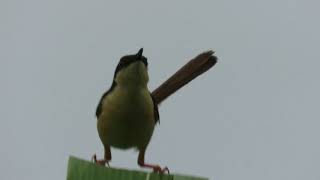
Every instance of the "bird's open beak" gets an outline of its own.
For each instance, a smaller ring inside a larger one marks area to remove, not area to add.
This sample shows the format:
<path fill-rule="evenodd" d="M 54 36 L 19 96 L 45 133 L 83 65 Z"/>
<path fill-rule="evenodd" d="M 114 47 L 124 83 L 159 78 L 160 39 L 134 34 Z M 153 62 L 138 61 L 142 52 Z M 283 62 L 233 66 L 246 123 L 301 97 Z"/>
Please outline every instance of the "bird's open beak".
<path fill-rule="evenodd" d="M 141 48 L 136 55 L 137 60 L 140 60 L 142 58 L 143 48 Z"/>

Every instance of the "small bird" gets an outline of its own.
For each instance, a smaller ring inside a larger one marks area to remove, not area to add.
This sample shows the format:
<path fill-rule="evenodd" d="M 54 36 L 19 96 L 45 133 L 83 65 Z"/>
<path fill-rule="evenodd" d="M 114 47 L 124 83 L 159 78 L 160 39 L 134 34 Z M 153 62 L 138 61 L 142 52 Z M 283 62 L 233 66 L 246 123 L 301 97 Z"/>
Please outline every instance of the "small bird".
<path fill-rule="evenodd" d="M 213 50 L 201 54 L 191 61 L 155 90 L 151 94 L 147 86 L 149 80 L 148 71 L 148 63 L 147 59 L 143 54 L 142 47 L 137 54 L 127 55 L 121 58 L 116 68 L 110 89 L 103 94 L 96 110 L 98 133 L 104 147 L 104 158 L 98 161 L 95 154 L 93 157 L 95 163 L 102 165 L 109 164 L 111 157 L 111 147 L 122 149 L 136 148 L 139 152 L 138 159 L 138 165 L 145 168 L 151 168 L 155 172 L 159 173 L 170 172 L 167 167 L 162 168 L 158 165 L 146 163 L 144 158 L 147 147 L 150 141 L 156 124 L 160 122 L 159 117 L 158 105 L 165 99 L 194 78 L 211 68 L 216 63 L 217 59 L 213 54 Z"/>

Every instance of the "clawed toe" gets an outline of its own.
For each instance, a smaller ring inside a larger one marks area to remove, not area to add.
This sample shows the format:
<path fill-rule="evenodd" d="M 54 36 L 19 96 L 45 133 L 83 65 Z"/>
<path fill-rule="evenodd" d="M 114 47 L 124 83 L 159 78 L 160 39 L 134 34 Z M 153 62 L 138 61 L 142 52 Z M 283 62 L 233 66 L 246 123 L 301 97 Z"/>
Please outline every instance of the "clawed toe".
<path fill-rule="evenodd" d="M 110 167 L 109 164 L 109 162 L 108 161 L 104 159 L 98 160 L 96 156 L 96 155 L 95 153 L 92 157 L 92 161 L 97 164 L 100 165 L 105 166 L 105 164 L 109 165 L 107 166 Z"/>
<path fill-rule="evenodd" d="M 160 166 L 157 166 L 153 168 L 153 172 L 155 173 L 159 173 L 162 174 L 166 172 L 169 174 L 170 174 L 170 172 L 168 168 L 168 167 L 161 168 Z"/>

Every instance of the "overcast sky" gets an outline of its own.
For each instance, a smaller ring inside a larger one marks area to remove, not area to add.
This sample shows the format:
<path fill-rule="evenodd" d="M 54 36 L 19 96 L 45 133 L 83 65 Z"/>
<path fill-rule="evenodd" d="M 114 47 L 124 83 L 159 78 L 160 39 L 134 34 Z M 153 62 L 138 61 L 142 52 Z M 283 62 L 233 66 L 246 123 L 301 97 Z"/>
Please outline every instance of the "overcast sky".
<path fill-rule="evenodd" d="M 191 174 L 208 177 L 212 180 L 268 180 L 299 179 L 320 180 L 319 110 L 320 94 L 319 76 L 320 56 L 319 49 L 320 45 L 319 0 L 244 0 L 240 1 L 222 0 L 182 1 L 118 1 L 96 0 L 91 1 L 77 0 L 0 0 L 0 72 L 1 90 L 0 111 L 0 179 L 7 180 L 27 179 L 34 180 L 50 180 L 65 179 L 68 156 L 72 155 L 89 160 L 94 153 L 103 157 L 103 148 L 96 130 L 95 109 L 101 95 L 111 85 L 113 73 L 120 57 L 126 54 L 136 53 L 142 46 L 149 61 L 150 89 L 153 90 L 190 59 L 205 50 L 213 49 L 219 58 L 218 64 L 211 70 L 194 81 L 164 102 L 160 107 L 161 124 L 156 129 L 146 155 L 146 161 L 168 166 L 173 173 Z M 112 149 L 112 166 L 139 169 L 136 162 L 138 152 Z"/>

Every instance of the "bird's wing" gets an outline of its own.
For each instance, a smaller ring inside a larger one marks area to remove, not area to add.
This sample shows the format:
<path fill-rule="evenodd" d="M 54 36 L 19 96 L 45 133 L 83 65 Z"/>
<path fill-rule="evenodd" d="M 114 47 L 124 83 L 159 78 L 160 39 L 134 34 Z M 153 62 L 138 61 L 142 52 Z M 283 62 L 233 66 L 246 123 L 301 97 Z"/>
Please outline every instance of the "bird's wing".
<path fill-rule="evenodd" d="M 153 102 L 153 106 L 154 114 L 155 123 L 159 122 L 160 124 L 160 118 L 158 109 L 158 105 L 155 100 L 155 99 L 151 93 L 149 93 L 151 97 Z"/>
<path fill-rule="evenodd" d="M 102 102 L 105 97 L 115 88 L 116 84 L 116 83 L 114 80 L 111 86 L 108 91 L 105 92 L 102 96 L 100 100 L 96 109 L 96 117 L 99 118 L 99 117 L 102 112 Z"/>

